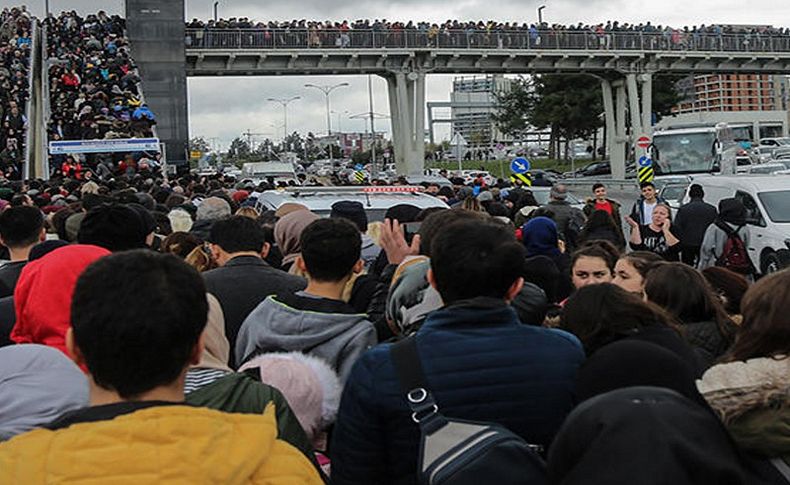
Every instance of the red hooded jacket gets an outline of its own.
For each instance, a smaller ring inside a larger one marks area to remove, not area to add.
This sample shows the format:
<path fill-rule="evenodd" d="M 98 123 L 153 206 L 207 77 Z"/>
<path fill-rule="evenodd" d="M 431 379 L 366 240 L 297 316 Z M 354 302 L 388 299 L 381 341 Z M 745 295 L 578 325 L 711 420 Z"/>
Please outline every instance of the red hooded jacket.
<path fill-rule="evenodd" d="M 10 338 L 17 343 L 38 343 L 56 348 L 68 355 L 65 344 L 65 335 L 70 326 L 70 310 L 72 297 L 78 278 L 85 268 L 98 259 L 111 253 L 107 249 L 89 245 L 70 245 L 55 250 L 40 259 L 28 263 L 23 269 L 14 292 L 14 302 L 17 319 Z"/>

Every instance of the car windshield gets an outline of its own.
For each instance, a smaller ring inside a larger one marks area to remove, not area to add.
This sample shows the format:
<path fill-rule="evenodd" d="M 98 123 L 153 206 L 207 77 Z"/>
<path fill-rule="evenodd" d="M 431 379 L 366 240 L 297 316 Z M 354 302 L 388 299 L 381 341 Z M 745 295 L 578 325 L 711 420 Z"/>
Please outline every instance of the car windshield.
<path fill-rule="evenodd" d="M 686 186 L 667 186 L 662 193 L 662 197 L 667 200 L 677 201 L 683 198 L 685 194 Z"/>
<path fill-rule="evenodd" d="M 667 174 L 674 173 L 705 172 L 711 170 L 714 164 L 714 144 L 717 135 L 713 132 L 702 132 L 698 133 L 672 134 L 656 134 L 653 140 L 655 169 L 660 173 Z"/>
<path fill-rule="evenodd" d="M 757 194 L 764 207 L 770 220 L 776 223 L 790 223 L 790 190 L 785 190 L 781 191 L 763 192 Z"/>

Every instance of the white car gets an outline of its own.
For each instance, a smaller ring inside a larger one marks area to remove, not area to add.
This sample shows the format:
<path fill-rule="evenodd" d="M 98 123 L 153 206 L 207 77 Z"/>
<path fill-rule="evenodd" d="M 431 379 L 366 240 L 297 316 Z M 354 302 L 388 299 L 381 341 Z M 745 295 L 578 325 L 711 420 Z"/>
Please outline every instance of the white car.
<path fill-rule="evenodd" d="M 717 206 L 721 199 L 734 197 L 741 200 L 747 210 L 747 224 L 750 234 L 748 252 L 756 268 L 763 274 L 771 273 L 782 269 L 782 259 L 779 252 L 786 254 L 790 246 L 790 177 L 767 175 L 719 176 L 704 175 L 692 177 L 692 183 L 699 184 L 704 188 L 706 202 Z M 688 202 L 688 193 L 683 201 Z"/>
<path fill-rule="evenodd" d="M 260 211 L 275 210 L 283 204 L 288 202 L 301 204 L 320 216 L 326 217 L 330 214 L 332 205 L 339 201 L 360 201 L 363 205 L 369 221 L 382 221 L 387 210 L 395 205 L 404 204 L 412 205 L 420 209 L 433 207 L 448 208 L 447 204 L 440 199 L 423 193 L 423 188 L 418 186 L 335 186 L 331 187 L 293 187 L 282 190 L 265 191 L 258 198 L 256 206 Z"/>

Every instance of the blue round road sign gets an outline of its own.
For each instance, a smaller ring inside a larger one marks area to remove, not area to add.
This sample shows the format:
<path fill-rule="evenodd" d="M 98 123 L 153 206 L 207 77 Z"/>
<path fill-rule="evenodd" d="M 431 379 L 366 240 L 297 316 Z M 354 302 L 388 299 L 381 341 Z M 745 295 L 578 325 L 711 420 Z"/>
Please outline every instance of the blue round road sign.
<path fill-rule="evenodd" d="M 512 160 L 510 167 L 513 172 L 519 174 L 523 174 L 529 171 L 531 166 L 529 161 L 526 158 L 520 157 Z"/>
<path fill-rule="evenodd" d="M 651 159 L 646 156 L 641 156 L 638 161 L 638 165 L 641 167 L 648 167 L 652 166 L 652 159 Z"/>

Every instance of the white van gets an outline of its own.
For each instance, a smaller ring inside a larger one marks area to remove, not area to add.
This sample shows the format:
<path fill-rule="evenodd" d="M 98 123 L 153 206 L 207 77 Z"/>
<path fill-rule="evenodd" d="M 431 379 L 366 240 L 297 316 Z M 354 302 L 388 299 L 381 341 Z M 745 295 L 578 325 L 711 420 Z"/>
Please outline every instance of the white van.
<path fill-rule="evenodd" d="M 705 193 L 705 201 L 717 207 L 721 199 L 736 197 L 742 201 L 747 211 L 747 223 L 750 233 L 750 243 L 748 250 L 754 264 L 762 274 L 772 273 L 782 268 L 783 264 L 779 252 L 786 254 L 790 246 L 790 177 L 786 176 L 747 175 L 731 176 L 700 175 L 691 177 L 691 183 L 701 185 Z M 684 202 L 689 200 L 687 191 Z"/>

